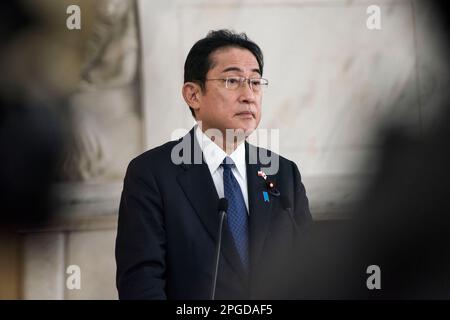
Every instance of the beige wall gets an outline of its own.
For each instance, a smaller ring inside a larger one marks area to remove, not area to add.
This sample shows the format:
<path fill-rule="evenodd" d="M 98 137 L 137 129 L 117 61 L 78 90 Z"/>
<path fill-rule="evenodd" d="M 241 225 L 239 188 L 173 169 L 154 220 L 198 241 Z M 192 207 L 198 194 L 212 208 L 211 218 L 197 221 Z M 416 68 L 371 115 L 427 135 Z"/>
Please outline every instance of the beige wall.
<path fill-rule="evenodd" d="M 25 241 L 24 261 L 26 260 L 23 283 L 24 293 L 22 298 L 27 299 L 117 299 L 117 292 L 115 288 L 115 271 L 114 246 L 116 229 L 102 229 L 91 225 L 92 230 L 55 231 L 28 234 Z M 67 287 L 66 283 L 72 274 L 68 274 L 68 267 L 74 265 L 80 268 L 80 289 Z"/>
<path fill-rule="evenodd" d="M 117 299 L 118 295 L 115 286 L 115 258 L 114 249 L 117 224 L 117 213 L 122 183 L 111 183 L 113 184 L 63 186 L 57 187 L 59 199 L 65 199 L 65 204 L 61 203 L 57 214 L 45 227 L 27 231 L 23 229 L 23 246 L 22 257 L 23 261 L 22 290 L 21 299 Z M 74 265 L 80 268 L 80 289 L 67 287 L 67 280 L 72 276 L 68 272 L 68 267 Z"/>

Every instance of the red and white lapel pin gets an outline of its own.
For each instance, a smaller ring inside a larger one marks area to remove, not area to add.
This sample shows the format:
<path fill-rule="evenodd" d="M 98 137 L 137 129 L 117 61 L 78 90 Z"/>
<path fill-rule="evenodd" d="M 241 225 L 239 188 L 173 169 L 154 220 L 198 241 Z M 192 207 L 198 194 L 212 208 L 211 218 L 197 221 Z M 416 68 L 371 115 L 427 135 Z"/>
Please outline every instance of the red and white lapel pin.
<path fill-rule="evenodd" d="M 266 174 L 264 171 L 260 170 L 259 172 L 258 170 L 258 176 L 262 177 L 265 181 L 266 182 L 266 186 L 269 192 L 270 193 L 274 196 L 279 196 L 280 194 L 280 193 L 276 187 L 274 182 L 272 180 L 268 179 Z M 268 195 L 266 191 L 263 192 L 264 199 L 267 203 L 269 201 L 268 199 Z"/>

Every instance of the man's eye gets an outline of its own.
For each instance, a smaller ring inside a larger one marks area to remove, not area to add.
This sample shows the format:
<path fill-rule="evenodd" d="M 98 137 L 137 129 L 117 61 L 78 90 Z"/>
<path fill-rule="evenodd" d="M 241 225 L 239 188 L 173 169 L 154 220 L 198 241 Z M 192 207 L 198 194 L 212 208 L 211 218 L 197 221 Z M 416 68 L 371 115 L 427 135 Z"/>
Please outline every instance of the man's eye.
<path fill-rule="evenodd" d="M 261 85 L 261 81 L 258 79 L 256 80 L 251 80 L 251 82 L 252 86 L 256 86 L 257 87 Z"/>
<path fill-rule="evenodd" d="M 235 78 L 229 78 L 228 81 L 229 84 L 235 84 L 239 83 L 239 79 Z"/>

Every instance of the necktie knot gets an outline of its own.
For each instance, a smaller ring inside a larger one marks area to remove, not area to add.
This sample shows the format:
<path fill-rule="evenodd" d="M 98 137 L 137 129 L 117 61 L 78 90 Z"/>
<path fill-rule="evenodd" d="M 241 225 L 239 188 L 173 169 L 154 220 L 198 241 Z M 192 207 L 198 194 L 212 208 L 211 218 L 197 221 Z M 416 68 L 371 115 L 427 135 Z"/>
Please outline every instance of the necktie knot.
<path fill-rule="evenodd" d="M 225 157 L 221 165 L 222 166 L 224 170 L 231 170 L 231 168 L 235 165 L 233 160 L 229 157 Z"/>

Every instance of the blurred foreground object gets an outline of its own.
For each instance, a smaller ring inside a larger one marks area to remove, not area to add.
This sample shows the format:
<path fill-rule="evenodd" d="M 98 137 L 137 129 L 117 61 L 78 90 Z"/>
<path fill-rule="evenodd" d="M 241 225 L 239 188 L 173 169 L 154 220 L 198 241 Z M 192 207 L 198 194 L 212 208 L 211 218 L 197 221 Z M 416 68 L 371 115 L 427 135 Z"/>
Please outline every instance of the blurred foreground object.
<path fill-rule="evenodd" d="M 65 129 L 68 120 L 63 117 L 66 96 L 74 91 L 81 78 L 81 63 L 83 59 L 83 40 L 89 33 L 89 14 L 85 15 L 85 31 L 76 33 L 68 33 L 65 24 L 59 24 L 63 20 L 68 1 L 25 1 L 2 2 L 0 9 L 1 38 L 0 43 L 0 68 L 2 72 L 0 79 L 0 146 L 2 153 L 0 164 L 0 203 L 1 209 L 0 226 L 16 228 L 28 227 L 45 222 L 50 212 L 50 190 L 52 182 L 57 180 L 56 171 L 63 149 L 67 133 Z M 87 1 L 74 1 L 80 4 Z"/>
<path fill-rule="evenodd" d="M 81 68 L 83 39 L 89 32 L 89 14 L 85 15 L 86 32 L 74 33 L 68 36 L 60 25 L 61 18 L 65 18 L 65 10 L 69 1 L 22 1 L 5 1 L 0 4 L 0 99 L 0 244 L 0 299 L 12 299 L 20 297 L 21 257 L 21 237 L 16 231 L 37 227 L 47 223 L 52 211 L 52 203 L 51 190 L 53 182 L 57 179 L 57 168 L 64 147 L 65 137 L 65 122 L 62 116 L 66 96 L 73 91 L 80 78 Z M 87 1 L 71 1 L 78 3 Z"/>
<path fill-rule="evenodd" d="M 109 258 L 113 259 L 113 232 L 116 227 L 119 186 L 128 160 L 141 151 L 142 136 L 140 115 L 139 86 L 137 74 L 139 41 L 135 16 L 135 0 L 20 0 L 0 3 L 0 140 L 0 234 L 3 245 L 0 249 L 0 298 L 47 299 L 60 299 L 114 297 L 113 272 Z M 83 291 L 69 291 L 64 284 L 66 263 L 78 264 L 83 267 L 83 279 L 95 278 L 95 282 L 86 280 Z M 81 17 L 81 29 L 69 29 L 66 24 L 69 5 L 79 5 Z M 101 276 L 97 275 L 99 263 L 103 266 Z M 95 260 L 88 258 L 91 253 Z"/>

